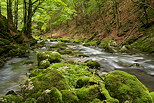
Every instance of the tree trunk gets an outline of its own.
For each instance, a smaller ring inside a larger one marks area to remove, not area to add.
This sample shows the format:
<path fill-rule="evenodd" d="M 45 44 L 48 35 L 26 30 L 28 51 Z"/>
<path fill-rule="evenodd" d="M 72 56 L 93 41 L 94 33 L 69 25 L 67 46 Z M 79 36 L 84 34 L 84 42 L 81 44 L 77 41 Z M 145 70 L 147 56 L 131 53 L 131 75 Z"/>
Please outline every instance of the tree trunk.
<path fill-rule="evenodd" d="M 33 0 L 29 0 L 28 10 L 27 23 L 27 29 L 26 33 L 29 38 L 31 38 L 32 28 L 31 30 L 32 24 L 32 13 L 33 15 L 32 8 L 32 4 L 33 6 L 32 1 Z"/>
<path fill-rule="evenodd" d="M 121 24 L 120 23 L 120 19 L 119 14 L 120 16 L 119 9 L 119 2 L 117 1 L 113 1 L 113 12 L 116 24 L 116 27 L 118 30 Z"/>
<path fill-rule="evenodd" d="M 27 28 L 27 4 L 26 0 L 23 0 L 23 13 L 24 17 L 23 18 L 24 24 L 23 29 L 23 33 L 26 34 Z"/>
<path fill-rule="evenodd" d="M 13 20 L 12 9 L 12 0 L 7 0 L 7 16 L 9 23 L 13 24 Z"/>
<path fill-rule="evenodd" d="M 0 3 L 0 16 L 1 14 L 1 1 Z"/>
<path fill-rule="evenodd" d="M 14 6 L 14 21 L 15 29 L 19 28 L 18 27 L 18 6 L 19 0 L 15 0 L 14 3 L 15 3 Z"/>

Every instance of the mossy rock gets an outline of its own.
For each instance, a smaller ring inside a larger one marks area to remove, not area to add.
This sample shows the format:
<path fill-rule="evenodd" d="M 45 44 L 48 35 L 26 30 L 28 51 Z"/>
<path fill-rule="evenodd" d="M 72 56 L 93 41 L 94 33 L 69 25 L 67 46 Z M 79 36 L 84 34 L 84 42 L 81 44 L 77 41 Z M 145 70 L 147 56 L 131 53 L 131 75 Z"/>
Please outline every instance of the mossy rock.
<path fill-rule="evenodd" d="M 9 45 L 11 42 L 9 40 L 2 38 L 0 38 L 0 41 L 4 43 L 5 45 Z"/>
<path fill-rule="evenodd" d="M 67 46 L 67 44 L 63 42 L 58 42 L 57 44 L 50 47 L 51 48 L 57 48 L 63 50 L 65 50 Z"/>
<path fill-rule="evenodd" d="M 81 77 L 77 80 L 76 87 L 77 88 L 82 88 L 82 87 L 87 85 L 90 79 L 90 77 Z"/>
<path fill-rule="evenodd" d="M 8 56 L 12 57 L 16 56 L 21 57 L 27 57 L 27 56 L 29 52 L 28 48 L 29 50 L 29 48 L 25 46 L 14 46 L 13 49 L 8 52 Z"/>
<path fill-rule="evenodd" d="M 99 98 L 97 99 L 101 98 L 101 94 L 99 90 L 99 86 L 97 85 L 91 85 L 93 86 L 83 87 L 79 89 L 76 89 L 75 91 L 79 99 L 79 103 L 87 103 L 92 102 L 94 99 Z"/>
<path fill-rule="evenodd" d="M 61 91 L 62 95 L 63 103 L 78 103 L 78 101 L 79 101 L 77 96 L 76 96 L 75 92 L 67 90 L 63 90 Z"/>
<path fill-rule="evenodd" d="M 54 87 L 49 90 L 44 91 L 41 95 L 39 98 L 38 96 L 37 103 L 63 103 L 62 99 L 62 95 L 61 92 L 56 88 Z"/>
<path fill-rule="evenodd" d="M 85 62 L 87 66 L 93 69 L 93 68 L 97 69 L 101 66 L 100 65 L 97 61 L 91 60 L 89 60 Z"/>
<path fill-rule="evenodd" d="M 39 68 L 41 69 L 45 69 L 50 66 L 50 62 L 47 60 L 42 60 L 39 64 Z"/>
<path fill-rule="evenodd" d="M 152 99 L 147 88 L 134 76 L 122 71 L 115 71 L 111 72 L 105 76 L 105 84 L 106 88 L 109 92 L 112 97 L 118 99 L 120 103 L 126 102 L 127 100 L 127 102 L 138 103 L 152 103 Z"/>
<path fill-rule="evenodd" d="M 100 99 L 96 98 L 91 102 L 89 103 L 105 103 L 100 100 Z"/>
<path fill-rule="evenodd" d="M 8 95 L 4 96 L 1 96 L 0 99 L 0 103 L 22 103 L 23 99 L 21 96 L 13 95 Z"/>
<path fill-rule="evenodd" d="M 1 41 L 0 42 L 0 46 L 5 46 L 5 43 Z"/>
<path fill-rule="evenodd" d="M 150 94 L 152 98 L 152 99 L 154 103 L 154 92 L 151 92 Z"/>
<path fill-rule="evenodd" d="M 22 35 L 18 34 L 17 34 L 13 36 L 14 40 L 19 44 L 22 44 L 24 39 Z"/>
<path fill-rule="evenodd" d="M 42 51 L 44 52 L 40 52 L 37 54 L 38 66 L 42 60 L 46 60 L 47 59 L 50 63 L 54 63 L 62 61 L 61 60 L 61 56 L 58 52 L 48 51 Z"/>
<path fill-rule="evenodd" d="M 22 103 L 37 103 L 37 100 L 34 98 L 28 98 L 25 100 L 26 101 Z"/>
<path fill-rule="evenodd" d="M 4 52 L 5 50 L 2 48 L 0 48 L 0 54 Z"/>
<path fill-rule="evenodd" d="M 25 92 L 27 92 L 29 96 L 30 95 L 34 93 L 41 92 L 45 90 L 50 89 L 54 87 L 55 87 L 60 90 L 70 89 L 69 88 L 68 84 L 64 77 L 58 70 L 54 69 L 50 69 L 46 68 L 48 69 L 35 69 L 30 75 L 30 81 L 26 81 L 28 82 L 25 84 L 27 88 L 25 88 Z"/>

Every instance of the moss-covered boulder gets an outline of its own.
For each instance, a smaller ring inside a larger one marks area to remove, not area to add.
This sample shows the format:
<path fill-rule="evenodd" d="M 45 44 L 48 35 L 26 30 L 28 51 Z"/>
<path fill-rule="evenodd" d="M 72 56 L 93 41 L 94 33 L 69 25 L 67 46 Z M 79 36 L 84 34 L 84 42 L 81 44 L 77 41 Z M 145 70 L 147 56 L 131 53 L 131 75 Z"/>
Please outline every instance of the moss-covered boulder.
<path fill-rule="evenodd" d="M 79 89 L 76 89 L 75 91 L 79 99 L 79 103 L 87 103 L 92 102 L 94 99 L 99 98 L 97 99 L 101 98 L 101 92 L 99 90 L 99 86 L 97 85 L 91 85 L 93 86 L 83 87 Z"/>
<path fill-rule="evenodd" d="M 10 47 L 13 48 L 8 52 L 8 56 L 12 57 L 16 56 L 20 57 L 24 57 L 28 56 L 29 51 L 29 47 L 25 46 L 14 46 Z"/>
<path fill-rule="evenodd" d="M 53 69 L 48 69 L 49 68 L 45 69 L 36 69 L 30 74 L 30 78 L 26 83 L 23 89 L 25 95 L 26 94 L 28 96 L 30 96 L 36 93 L 41 92 L 42 92 L 48 89 L 50 90 L 54 87 L 55 87 L 59 90 L 62 90 L 69 89 L 68 83 L 67 82 L 62 74 L 57 70 Z"/>
<path fill-rule="evenodd" d="M 154 103 L 154 92 L 151 92 L 150 94 L 152 98 L 152 99 Z"/>
<path fill-rule="evenodd" d="M 37 54 L 38 66 L 42 60 L 47 60 L 51 63 L 54 63 L 62 61 L 61 60 L 61 56 L 58 52 L 50 51 L 44 51 L 40 52 Z"/>
<path fill-rule="evenodd" d="M 51 48 L 58 48 L 63 50 L 66 49 L 67 45 L 66 43 L 59 41 L 61 42 L 59 42 L 55 45 L 51 46 Z"/>
<path fill-rule="evenodd" d="M 34 98 L 28 98 L 25 100 L 26 101 L 22 103 L 36 103 L 38 101 Z"/>
<path fill-rule="evenodd" d="M 42 93 L 40 96 L 39 98 L 38 96 L 37 103 L 63 103 L 62 99 L 62 95 L 61 92 L 56 88 L 54 87 L 49 90 L 47 90 L 43 92 Z"/>
<path fill-rule="evenodd" d="M 47 60 L 42 60 L 39 64 L 39 68 L 41 69 L 45 69 L 50 66 L 50 62 L 46 59 Z"/>
<path fill-rule="evenodd" d="M 100 65 L 97 61 L 91 60 L 89 60 L 85 62 L 87 66 L 93 69 L 93 68 L 97 69 L 101 66 Z"/>
<path fill-rule="evenodd" d="M 152 99 L 147 88 L 134 76 L 122 71 L 115 71 L 111 72 L 105 76 L 105 86 L 112 97 L 118 99 L 120 103 L 126 102 L 137 103 L 152 103 Z"/>
<path fill-rule="evenodd" d="M 68 90 L 63 90 L 61 91 L 62 95 L 63 103 L 78 103 L 79 100 L 76 94 L 75 93 L 75 92 Z"/>
<path fill-rule="evenodd" d="M 23 99 L 21 96 L 13 95 L 8 95 L 0 97 L 0 103 L 22 103 Z"/>
<path fill-rule="evenodd" d="M 90 79 L 90 77 L 81 77 L 77 80 L 76 87 L 77 88 L 82 88 L 82 87 L 87 85 Z"/>

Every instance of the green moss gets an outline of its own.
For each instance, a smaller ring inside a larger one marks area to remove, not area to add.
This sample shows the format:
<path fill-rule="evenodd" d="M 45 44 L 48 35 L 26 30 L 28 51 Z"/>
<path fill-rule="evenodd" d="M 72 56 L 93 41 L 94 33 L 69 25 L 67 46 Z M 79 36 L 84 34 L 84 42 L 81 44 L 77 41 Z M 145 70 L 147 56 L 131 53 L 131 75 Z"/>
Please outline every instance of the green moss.
<path fill-rule="evenodd" d="M 152 100 L 150 96 L 149 92 L 145 86 L 134 76 L 122 71 L 115 71 L 111 72 L 105 76 L 105 85 L 111 96 L 118 99 L 120 103 L 121 102 L 125 102 L 126 101 L 136 103 L 152 103 Z"/>
<path fill-rule="evenodd" d="M 90 79 L 90 77 L 80 77 L 77 81 L 76 88 L 82 88 L 82 87 L 87 85 Z"/>
<path fill-rule="evenodd" d="M 93 68 L 97 69 L 101 66 L 100 65 L 97 61 L 89 60 L 87 62 L 86 60 L 86 65 L 89 67 L 93 69 Z"/>
<path fill-rule="evenodd" d="M 58 52 L 61 54 L 69 54 L 69 55 L 73 54 L 73 51 L 70 49 L 63 49 L 65 50 L 58 48 L 57 51 Z"/>
<path fill-rule="evenodd" d="M 10 44 L 10 41 L 6 39 L 2 38 L 0 38 L 0 41 L 4 43 L 6 45 Z"/>
<path fill-rule="evenodd" d="M 44 52 L 40 52 L 37 54 L 38 66 L 42 60 L 46 60 L 47 59 L 50 63 L 54 63 L 62 61 L 61 60 L 61 56 L 58 52 L 48 51 L 42 51 Z"/>
<path fill-rule="evenodd" d="M 50 62 L 47 60 L 42 60 L 39 64 L 39 68 L 41 69 L 45 69 L 50 66 Z"/>
<path fill-rule="evenodd" d="M 5 46 L 5 43 L 1 41 L 0 42 L 0 46 Z"/>
<path fill-rule="evenodd" d="M 22 35 L 18 34 L 17 34 L 13 36 L 14 40 L 19 44 L 23 43 L 24 38 L 23 37 Z"/>
<path fill-rule="evenodd" d="M 33 71 L 30 75 L 30 79 L 32 79 L 26 84 L 28 87 L 32 87 L 30 88 L 26 88 L 28 93 L 35 93 L 39 91 L 43 91 L 47 89 L 52 89 L 50 88 L 55 87 L 60 90 L 67 89 L 69 89 L 69 87 L 63 75 L 58 71 L 54 69 L 45 69 L 41 70 L 37 69 Z"/>
<path fill-rule="evenodd" d="M 44 91 L 41 95 L 39 98 L 38 96 L 37 103 L 63 103 L 62 99 L 62 95 L 61 92 L 56 88 L 54 87 L 49 90 Z"/>
<path fill-rule="evenodd" d="M 0 103 L 22 103 L 22 101 L 23 101 L 21 96 L 13 95 L 8 95 L 0 97 Z"/>
<path fill-rule="evenodd" d="M 78 103 L 78 98 L 75 93 L 75 92 L 67 90 L 63 90 L 61 91 L 62 95 L 62 98 L 64 103 Z"/>
<path fill-rule="evenodd" d="M 79 99 L 79 103 L 87 103 L 91 102 L 96 98 L 102 98 L 100 97 L 101 95 L 100 91 L 99 93 L 98 85 L 91 85 L 93 86 L 83 87 L 79 89 L 76 89 L 75 91 Z"/>
<path fill-rule="evenodd" d="M 24 103 L 37 103 L 37 100 L 34 98 L 27 98 Z"/>
<path fill-rule="evenodd" d="M 106 88 L 105 89 L 105 84 L 102 82 L 100 82 L 101 92 L 104 96 L 107 103 L 119 103 L 119 100 L 114 98 L 110 96 L 110 94 Z"/>
<path fill-rule="evenodd" d="M 0 54 L 4 52 L 5 50 L 2 48 L 0 48 Z"/>
<path fill-rule="evenodd" d="M 14 46 L 13 49 L 8 52 L 8 56 L 12 57 L 16 56 L 21 57 L 26 57 L 29 52 L 28 48 L 29 50 L 29 47 L 25 46 Z"/>
<path fill-rule="evenodd" d="M 51 68 L 59 70 L 65 77 L 71 87 L 75 87 L 76 86 L 76 82 L 78 79 L 79 78 L 83 76 L 92 76 L 91 72 L 86 69 L 89 67 L 82 65 L 74 64 L 60 63 L 54 63 L 52 66 L 51 64 L 49 68 Z"/>
<path fill-rule="evenodd" d="M 114 49 L 116 49 L 113 47 L 117 47 L 117 45 L 115 41 L 111 39 L 106 39 L 102 41 L 99 46 L 100 46 L 100 47 L 105 49 L 105 51 L 113 53 L 114 51 L 115 53 Z"/>
<path fill-rule="evenodd" d="M 152 98 L 152 99 L 154 103 L 154 92 L 151 92 L 150 94 Z"/>
<path fill-rule="evenodd" d="M 91 102 L 89 103 L 103 103 L 100 99 L 96 98 Z"/>
<path fill-rule="evenodd" d="M 63 42 L 59 42 L 55 45 L 51 46 L 51 48 L 58 48 L 63 50 L 66 49 L 67 45 L 67 44 Z"/>

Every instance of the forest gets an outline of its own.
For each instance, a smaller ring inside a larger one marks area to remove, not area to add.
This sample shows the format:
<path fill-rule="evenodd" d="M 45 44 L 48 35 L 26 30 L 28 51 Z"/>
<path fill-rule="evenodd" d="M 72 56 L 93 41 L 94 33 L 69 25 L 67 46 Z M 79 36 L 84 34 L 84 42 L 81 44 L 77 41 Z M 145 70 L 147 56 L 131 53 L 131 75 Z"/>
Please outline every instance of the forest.
<path fill-rule="evenodd" d="M 1 0 L 0 3 L 0 103 L 78 103 L 154 103 L 154 0 Z"/>

